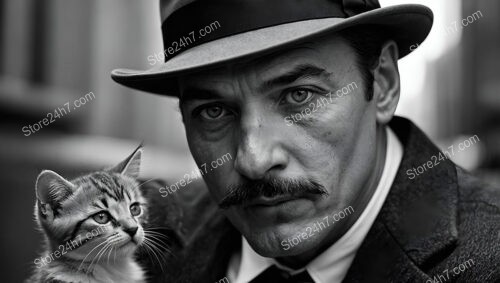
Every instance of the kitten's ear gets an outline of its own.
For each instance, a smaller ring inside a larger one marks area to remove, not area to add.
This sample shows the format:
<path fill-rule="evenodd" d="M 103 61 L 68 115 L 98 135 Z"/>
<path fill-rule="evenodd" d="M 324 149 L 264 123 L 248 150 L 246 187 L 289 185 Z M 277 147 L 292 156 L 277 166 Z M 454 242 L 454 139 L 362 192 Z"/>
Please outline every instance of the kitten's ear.
<path fill-rule="evenodd" d="M 109 171 L 118 173 L 134 178 L 138 178 L 139 176 L 142 156 L 143 150 L 142 143 L 133 153 L 124 160 L 114 167 L 110 169 L 109 170 Z"/>
<path fill-rule="evenodd" d="M 65 179 L 56 173 L 52 171 L 48 170 L 44 170 L 38 175 L 36 183 L 36 192 L 37 198 L 40 202 L 45 204 L 49 204 L 53 207 L 69 197 L 75 190 L 75 185 Z"/>

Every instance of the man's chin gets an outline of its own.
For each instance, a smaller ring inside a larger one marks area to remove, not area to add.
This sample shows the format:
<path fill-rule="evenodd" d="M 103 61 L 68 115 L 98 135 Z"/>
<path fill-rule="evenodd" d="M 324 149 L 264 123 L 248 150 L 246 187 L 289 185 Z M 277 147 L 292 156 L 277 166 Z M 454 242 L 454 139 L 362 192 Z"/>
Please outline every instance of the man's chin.
<path fill-rule="evenodd" d="M 315 235 L 312 237 L 307 237 L 306 233 L 300 228 L 304 225 L 287 223 L 289 224 L 280 224 L 269 227 L 255 226 L 249 226 L 253 229 L 247 229 L 247 231 L 241 231 L 250 246 L 260 255 L 266 257 L 283 257 L 299 255 L 309 251 L 319 245 L 323 235 L 319 234 Z"/>
<path fill-rule="evenodd" d="M 312 200 L 302 198 L 270 205 L 251 205 L 235 207 L 227 211 L 227 215 L 232 223 L 245 237 L 252 248 L 259 254 L 266 257 L 283 257 L 297 255 L 302 253 L 315 246 L 315 242 L 320 239 L 315 239 L 318 235 L 309 239 L 302 237 L 296 238 L 305 233 L 317 212 Z M 308 235 L 312 235 L 310 231 Z M 312 234 L 320 234 L 315 232 Z"/>
<path fill-rule="evenodd" d="M 296 236 L 281 236 L 260 234 L 260 235 L 245 237 L 247 241 L 254 251 L 263 257 L 276 258 L 297 256 L 306 253 L 311 250 L 314 250 L 319 243 L 317 243 L 317 239 L 309 239 L 298 242 L 292 239 Z"/>

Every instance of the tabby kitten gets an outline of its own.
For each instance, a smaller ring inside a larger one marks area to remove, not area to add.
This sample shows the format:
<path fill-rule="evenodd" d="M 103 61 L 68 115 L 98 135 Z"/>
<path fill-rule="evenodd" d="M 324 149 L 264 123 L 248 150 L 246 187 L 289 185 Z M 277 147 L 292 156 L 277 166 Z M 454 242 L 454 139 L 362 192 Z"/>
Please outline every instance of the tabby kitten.
<path fill-rule="evenodd" d="M 92 173 L 69 181 L 52 171 L 46 170 L 40 173 L 36 182 L 36 193 L 35 218 L 45 237 L 46 250 L 41 257 L 35 259 L 36 272 L 29 281 L 35 282 L 144 282 L 144 272 L 134 259 L 134 253 L 140 244 L 148 241 L 145 237 L 145 232 L 142 226 L 144 219 L 145 200 L 138 189 L 139 185 L 136 179 L 139 175 L 142 152 L 140 145 L 130 156 L 113 168 Z"/>

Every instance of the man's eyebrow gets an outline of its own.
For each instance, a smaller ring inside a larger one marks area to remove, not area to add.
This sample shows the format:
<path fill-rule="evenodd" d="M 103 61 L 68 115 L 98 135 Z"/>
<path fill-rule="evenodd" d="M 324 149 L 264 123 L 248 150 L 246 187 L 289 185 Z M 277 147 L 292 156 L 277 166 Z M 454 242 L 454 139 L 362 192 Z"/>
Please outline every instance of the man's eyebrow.
<path fill-rule="evenodd" d="M 299 79 L 307 77 L 311 77 L 330 76 L 331 74 L 324 69 L 320 67 L 310 64 L 302 64 L 296 66 L 292 69 L 283 74 L 269 80 L 263 83 L 263 85 L 259 87 L 259 91 L 264 92 L 265 89 L 268 89 L 276 86 L 289 84 Z M 179 102 L 179 106 L 181 106 L 189 101 L 196 100 L 202 100 L 219 99 L 223 98 L 218 92 L 210 90 L 193 87 L 194 88 L 188 88 L 183 91 L 180 96 Z"/>
<path fill-rule="evenodd" d="M 327 76 L 332 75 L 324 69 L 310 64 L 303 64 L 295 67 L 291 70 L 286 72 L 286 73 L 275 78 L 273 78 L 265 82 L 260 88 L 260 90 L 268 89 L 276 86 L 285 85 L 292 83 L 299 79 L 307 77 L 312 77 Z"/>
<path fill-rule="evenodd" d="M 181 107 L 184 104 L 189 101 L 196 100 L 200 100 L 219 99 L 223 97 L 217 92 L 205 89 L 193 88 L 188 88 L 184 90 L 180 96 L 179 103 Z"/>

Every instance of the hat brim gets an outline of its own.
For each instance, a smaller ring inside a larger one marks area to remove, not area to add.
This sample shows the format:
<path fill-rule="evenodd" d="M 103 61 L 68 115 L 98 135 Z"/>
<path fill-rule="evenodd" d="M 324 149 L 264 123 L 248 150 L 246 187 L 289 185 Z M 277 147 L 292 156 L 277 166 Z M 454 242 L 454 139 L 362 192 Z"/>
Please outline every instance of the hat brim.
<path fill-rule="evenodd" d="M 348 18 L 327 18 L 310 20 L 284 24 L 260 29 L 230 36 L 205 43 L 187 50 L 183 52 L 166 62 L 158 62 L 155 67 L 148 70 L 114 69 L 111 74 L 113 80 L 125 86 L 143 91 L 170 96 L 177 96 L 177 82 L 176 77 L 189 73 L 196 72 L 245 59 L 261 56 L 311 39 L 363 24 L 368 25 L 377 25 L 397 43 L 399 48 L 399 59 L 412 52 L 411 46 L 418 46 L 424 41 L 431 29 L 433 21 L 433 13 L 427 6 L 413 4 L 406 4 L 386 7 L 377 9 Z"/>

